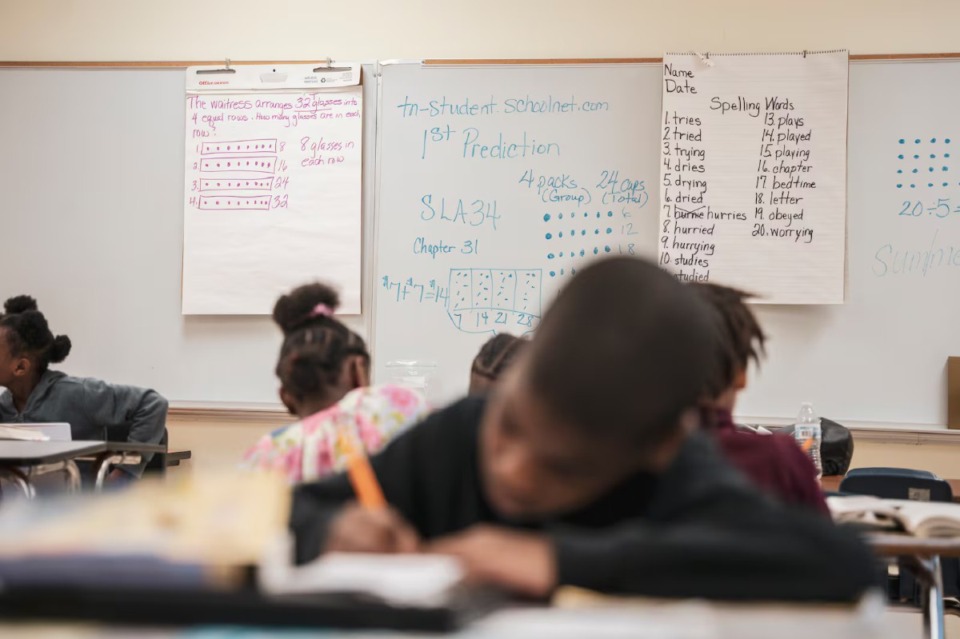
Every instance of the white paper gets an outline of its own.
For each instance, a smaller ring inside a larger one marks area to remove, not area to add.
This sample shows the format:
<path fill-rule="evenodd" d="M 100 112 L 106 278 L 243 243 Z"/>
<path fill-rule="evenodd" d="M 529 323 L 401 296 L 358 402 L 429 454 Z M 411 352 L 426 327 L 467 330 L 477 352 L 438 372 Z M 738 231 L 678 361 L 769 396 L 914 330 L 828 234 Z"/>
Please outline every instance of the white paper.
<path fill-rule="evenodd" d="M 846 196 L 846 156 L 848 57 L 846 52 L 802 54 L 720 55 L 669 54 L 664 57 L 661 157 L 660 263 L 686 281 L 708 281 L 735 286 L 758 295 L 758 302 L 793 304 L 843 303 Z"/>
<path fill-rule="evenodd" d="M 341 314 L 360 313 L 361 265 L 361 156 L 362 112 L 359 65 L 344 67 L 343 71 L 314 73 L 312 64 L 285 67 L 239 66 L 233 74 L 198 74 L 199 68 L 187 69 L 183 284 L 183 314 L 269 314 L 277 297 L 296 286 L 316 279 L 332 285 L 341 292 Z"/>
<path fill-rule="evenodd" d="M 265 592 L 272 594 L 361 593 L 377 597 L 383 601 L 399 605 L 418 606 L 441 606 L 447 600 L 453 588 L 462 582 L 464 575 L 462 564 L 454 558 L 436 555 L 400 555 L 328 553 L 301 567 L 289 566 L 289 540 L 269 549 L 260 569 L 260 583 Z"/>

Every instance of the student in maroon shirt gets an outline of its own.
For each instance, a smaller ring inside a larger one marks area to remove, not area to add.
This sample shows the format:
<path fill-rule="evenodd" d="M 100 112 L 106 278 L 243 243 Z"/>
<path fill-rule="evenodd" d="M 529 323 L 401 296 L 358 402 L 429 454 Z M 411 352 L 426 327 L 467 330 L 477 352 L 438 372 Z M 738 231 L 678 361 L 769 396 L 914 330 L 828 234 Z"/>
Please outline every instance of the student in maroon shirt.
<path fill-rule="evenodd" d="M 718 312 L 721 323 L 722 355 L 723 361 L 708 386 L 702 422 L 705 428 L 712 432 L 727 459 L 764 491 L 785 503 L 807 507 L 824 513 L 828 510 L 812 463 L 792 438 L 784 435 L 765 435 L 738 429 L 733 422 L 732 416 L 738 392 L 746 386 L 747 369 L 751 360 L 757 363 L 764 350 L 765 336 L 756 318 L 745 302 L 751 295 L 732 288 L 707 283 L 692 285 Z"/>

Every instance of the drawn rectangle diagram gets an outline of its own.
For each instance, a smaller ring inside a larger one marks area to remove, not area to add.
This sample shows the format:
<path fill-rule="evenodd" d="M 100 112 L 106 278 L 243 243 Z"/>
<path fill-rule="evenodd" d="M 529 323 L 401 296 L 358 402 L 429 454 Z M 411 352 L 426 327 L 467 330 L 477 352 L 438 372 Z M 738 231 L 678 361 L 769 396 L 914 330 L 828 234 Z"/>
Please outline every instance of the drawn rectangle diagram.
<path fill-rule="evenodd" d="M 473 301 L 471 307 L 475 309 L 488 309 L 493 308 L 491 303 L 492 295 L 492 271 L 488 269 L 472 269 L 472 297 Z"/>
<path fill-rule="evenodd" d="M 515 297 L 517 286 L 517 279 L 514 270 L 492 270 L 492 287 L 493 291 L 492 307 L 497 310 L 510 311 L 515 310 Z"/>
<path fill-rule="evenodd" d="M 236 172 L 270 174 L 275 174 L 276 157 L 259 156 L 243 157 L 227 156 L 229 157 L 205 158 L 200 161 L 200 173 Z"/>
<path fill-rule="evenodd" d="M 493 310 L 517 312 L 535 316 L 539 316 L 541 312 L 541 286 L 542 272 L 538 269 L 523 270 L 503 269 L 450 269 L 449 300 L 448 307 L 451 312 L 467 310 Z"/>
<path fill-rule="evenodd" d="M 198 208 L 202 210 L 270 210 L 271 206 L 271 196 L 250 196 L 248 197 L 240 196 L 205 195 L 199 197 L 199 204 Z"/>
<path fill-rule="evenodd" d="M 522 270 L 516 271 L 518 281 L 514 309 L 520 312 L 539 317 L 541 314 L 541 287 L 542 271 L 538 269 L 533 270 Z"/>
<path fill-rule="evenodd" d="M 255 139 L 252 140 L 218 141 L 204 142 L 201 146 L 201 155 L 204 156 L 208 155 L 246 153 L 277 153 L 277 139 Z"/>
<path fill-rule="evenodd" d="M 238 178 L 204 178 L 200 180 L 200 191 L 204 192 L 217 191 L 232 191 L 236 190 L 253 191 L 271 191 L 273 184 L 273 178 L 242 179 Z"/>
<path fill-rule="evenodd" d="M 471 289 L 471 269 L 453 269 L 450 274 L 450 288 L 449 306 L 451 311 L 456 311 L 469 308 L 472 300 Z"/>

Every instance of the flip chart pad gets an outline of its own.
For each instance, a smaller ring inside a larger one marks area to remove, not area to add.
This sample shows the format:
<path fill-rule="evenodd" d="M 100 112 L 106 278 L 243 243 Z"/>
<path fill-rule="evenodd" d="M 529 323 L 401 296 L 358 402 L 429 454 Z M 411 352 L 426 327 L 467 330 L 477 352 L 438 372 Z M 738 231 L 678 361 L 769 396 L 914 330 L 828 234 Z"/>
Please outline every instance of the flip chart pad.
<path fill-rule="evenodd" d="M 312 65 L 251 66 L 230 70 L 187 68 L 183 305 L 184 314 L 269 314 L 277 297 L 297 285 L 320 278 L 341 290 L 343 314 L 360 313 L 361 247 L 361 220 L 360 215 L 362 111 L 359 64 L 331 70 Z"/>

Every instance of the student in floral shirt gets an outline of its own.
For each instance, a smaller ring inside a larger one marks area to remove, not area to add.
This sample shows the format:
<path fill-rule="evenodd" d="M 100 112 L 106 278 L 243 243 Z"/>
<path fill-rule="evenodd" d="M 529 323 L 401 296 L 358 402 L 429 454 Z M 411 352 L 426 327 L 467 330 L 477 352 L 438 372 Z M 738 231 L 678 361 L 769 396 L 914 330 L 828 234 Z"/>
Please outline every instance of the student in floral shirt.
<path fill-rule="evenodd" d="M 413 390 L 393 385 L 369 387 L 370 358 L 363 340 L 333 316 L 339 302 L 336 292 L 327 286 L 317 283 L 300 287 L 279 300 L 274 309 L 274 319 L 284 332 L 285 337 L 276 371 L 281 383 L 280 396 L 284 404 L 300 421 L 267 434 L 244 455 L 244 465 L 250 468 L 283 472 L 291 483 L 313 480 L 344 469 L 346 460 L 340 447 L 343 437 L 349 437 L 368 453 L 375 453 L 406 428 L 427 415 L 428 407 L 424 398 Z"/>

